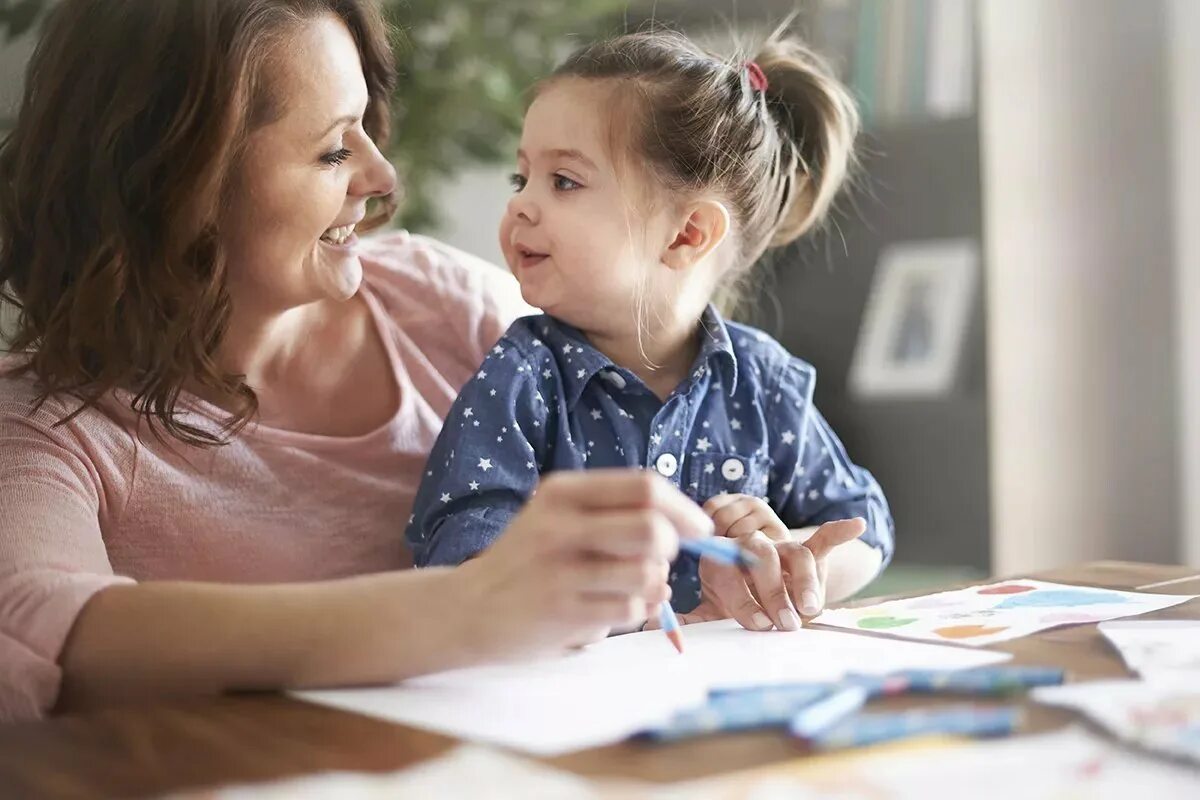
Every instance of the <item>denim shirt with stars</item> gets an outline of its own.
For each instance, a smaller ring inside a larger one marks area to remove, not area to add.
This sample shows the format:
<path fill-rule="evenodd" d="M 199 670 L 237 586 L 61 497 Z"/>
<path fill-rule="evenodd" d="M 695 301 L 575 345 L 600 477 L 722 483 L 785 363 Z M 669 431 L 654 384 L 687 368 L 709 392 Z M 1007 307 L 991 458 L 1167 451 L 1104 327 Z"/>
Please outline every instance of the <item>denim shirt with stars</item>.
<path fill-rule="evenodd" d="M 863 540 L 881 551 L 885 566 L 893 551 L 893 523 L 882 490 L 869 472 L 851 462 L 843 446 L 811 401 L 816 371 L 759 330 L 726 321 L 710 305 L 702 318 L 702 344 L 691 375 L 663 402 L 633 373 L 617 365 L 590 345 L 579 331 L 544 314 L 521 318 L 510 327 L 454 402 L 430 457 L 406 535 L 418 566 L 457 565 L 484 550 L 498 537 L 535 489 L 541 473 L 604 467 L 644 467 L 654 469 L 699 504 L 725 491 L 763 497 L 789 529 L 858 516 L 868 522 Z M 672 605 L 681 612 L 691 611 L 701 598 L 696 558 L 682 553 L 671 568 Z"/>

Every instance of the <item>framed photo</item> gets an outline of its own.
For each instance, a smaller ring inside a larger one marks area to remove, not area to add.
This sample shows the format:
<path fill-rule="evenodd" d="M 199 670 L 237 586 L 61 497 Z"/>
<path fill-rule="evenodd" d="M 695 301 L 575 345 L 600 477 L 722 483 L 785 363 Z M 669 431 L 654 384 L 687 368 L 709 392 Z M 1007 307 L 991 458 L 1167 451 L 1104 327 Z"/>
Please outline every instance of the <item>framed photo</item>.
<path fill-rule="evenodd" d="M 862 321 L 849 372 L 850 395 L 862 399 L 925 398 L 944 396 L 953 389 L 972 307 L 979 268 L 979 245 L 969 238 L 899 243 L 882 250 Z"/>

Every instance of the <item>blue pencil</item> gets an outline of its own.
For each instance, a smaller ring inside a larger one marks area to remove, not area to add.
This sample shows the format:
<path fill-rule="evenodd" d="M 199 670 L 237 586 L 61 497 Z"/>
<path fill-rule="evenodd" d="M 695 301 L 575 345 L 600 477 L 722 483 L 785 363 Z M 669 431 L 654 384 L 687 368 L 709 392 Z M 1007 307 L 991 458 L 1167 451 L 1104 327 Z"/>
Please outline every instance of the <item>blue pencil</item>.
<path fill-rule="evenodd" d="M 680 539 L 680 550 L 702 558 L 709 558 L 716 562 L 748 568 L 757 565 L 757 558 L 752 554 L 742 549 L 735 540 L 726 537 L 715 536 L 702 539 Z"/>
<path fill-rule="evenodd" d="M 668 638 L 674 646 L 679 654 L 683 654 L 683 643 L 680 629 L 680 625 L 671 606 L 669 601 L 664 600 L 660 605 L 659 614 L 662 627 Z"/>
<path fill-rule="evenodd" d="M 1020 722 L 1019 707 L 985 708 L 967 705 L 931 710 L 916 709 L 893 713 L 861 713 L 810 740 L 812 747 L 817 750 L 864 746 L 924 735 L 1000 736 L 1010 734 Z"/>

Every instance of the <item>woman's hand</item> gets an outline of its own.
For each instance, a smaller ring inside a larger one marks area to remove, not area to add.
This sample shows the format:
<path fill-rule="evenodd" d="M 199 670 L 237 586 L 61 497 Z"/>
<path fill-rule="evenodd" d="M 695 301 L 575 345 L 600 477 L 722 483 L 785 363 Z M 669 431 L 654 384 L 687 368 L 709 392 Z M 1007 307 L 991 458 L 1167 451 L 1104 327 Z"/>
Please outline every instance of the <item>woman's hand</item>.
<path fill-rule="evenodd" d="M 516 656 L 563 649 L 602 639 L 612 629 L 640 624 L 650 609 L 670 596 L 665 565 L 677 555 L 679 539 L 711 535 L 713 522 L 689 499 L 655 473 L 638 470 L 591 470 L 551 474 L 540 483 L 536 493 L 490 549 L 453 572 L 459 576 L 463 611 L 475 617 L 466 623 L 476 642 L 490 656 Z"/>
<path fill-rule="evenodd" d="M 733 617 L 750 630 L 767 630 L 774 627 L 784 630 L 798 630 L 802 618 L 812 618 L 824 609 L 828 571 L 827 560 L 832 549 L 861 537 L 867 526 L 861 518 L 824 523 L 808 538 L 801 541 L 782 523 L 763 499 L 744 495 L 730 494 L 713 497 L 702 507 L 713 519 L 717 534 L 736 538 L 742 546 L 757 557 L 758 565 L 747 571 L 702 559 L 700 563 L 701 602 L 692 613 L 678 615 L 681 622 L 688 623 Z"/>

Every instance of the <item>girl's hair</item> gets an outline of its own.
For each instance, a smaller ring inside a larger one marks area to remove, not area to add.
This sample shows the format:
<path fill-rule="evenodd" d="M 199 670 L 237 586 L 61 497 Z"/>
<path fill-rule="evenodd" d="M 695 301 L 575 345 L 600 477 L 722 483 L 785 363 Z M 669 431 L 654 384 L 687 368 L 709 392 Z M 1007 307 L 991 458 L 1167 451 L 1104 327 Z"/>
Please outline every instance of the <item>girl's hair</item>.
<path fill-rule="evenodd" d="M 165 433 L 191 445 L 218 444 L 243 427 L 257 412 L 257 397 L 241 376 L 223 373 L 213 358 L 227 328 L 230 310 L 220 219 L 249 132 L 282 116 L 281 99 L 272 94 L 267 67 L 287 36 L 306 20 L 325 13 L 336 14 L 350 30 L 360 54 L 370 98 L 363 126 L 377 141 L 386 139 L 395 71 L 385 25 L 373 0 L 65 0 L 53 11 L 31 61 L 16 126 L 0 146 L 0 289 L 20 310 L 12 350 L 24 354 L 14 374 L 33 374 L 39 385 L 39 404 L 54 394 L 82 401 L 68 420 L 116 389 L 130 392 L 132 408 L 160 438 Z M 203 387 L 233 409 L 219 436 L 182 421 L 175 412 L 182 390 L 191 384 Z M 385 222 L 394 205 L 388 197 L 362 230 Z"/>
<path fill-rule="evenodd" d="M 659 182 L 670 191 L 691 195 L 715 193 L 730 205 L 736 246 L 735 273 L 725 283 L 725 300 L 735 303 L 738 281 L 768 248 L 789 244 L 823 220 L 854 162 L 854 143 L 860 124 L 855 101 L 822 60 L 798 40 L 786 37 L 782 27 L 773 33 L 750 60 L 743 56 L 725 59 L 715 56 L 675 31 L 634 32 L 584 47 L 569 57 L 548 80 L 570 77 L 620 81 L 620 90 L 612 94 L 618 127 L 637 160 L 648 165 Z M 768 83 L 764 92 L 757 88 L 750 61 L 761 69 Z"/>

